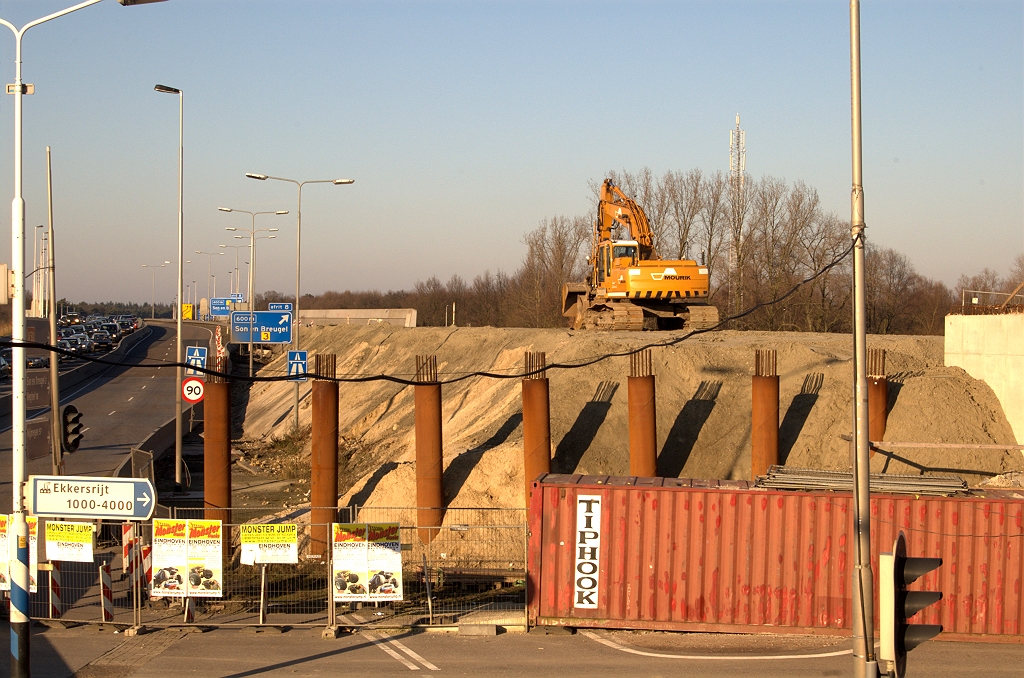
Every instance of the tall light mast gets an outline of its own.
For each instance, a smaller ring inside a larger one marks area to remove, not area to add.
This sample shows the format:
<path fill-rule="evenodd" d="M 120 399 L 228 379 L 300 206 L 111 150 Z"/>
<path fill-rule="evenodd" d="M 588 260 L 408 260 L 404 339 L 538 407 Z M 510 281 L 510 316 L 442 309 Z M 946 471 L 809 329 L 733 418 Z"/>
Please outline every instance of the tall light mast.
<path fill-rule="evenodd" d="M 729 278 L 731 309 L 733 314 L 740 312 L 742 301 L 742 268 L 740 258 L 742 243 L 743 226 L 746 211 L 745 198 L 745 131 L 740 128 L 740 115 L 736 113 L 736 128 L 730 131 L 730 172 L 729 185 L 731 197 L 730 203 L 731 242 L 729 252 Z"/>

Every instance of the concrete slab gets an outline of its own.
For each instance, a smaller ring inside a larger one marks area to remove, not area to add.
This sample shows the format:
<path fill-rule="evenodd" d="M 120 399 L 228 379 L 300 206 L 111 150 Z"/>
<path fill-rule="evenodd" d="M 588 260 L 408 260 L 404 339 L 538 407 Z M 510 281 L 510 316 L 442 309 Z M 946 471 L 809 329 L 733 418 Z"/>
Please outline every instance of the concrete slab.
<path fill-rule="evenodd" d="M 460 624 L 458 632 L 460 636 L 497 636 L 497 626 L 493 624 Z"/>

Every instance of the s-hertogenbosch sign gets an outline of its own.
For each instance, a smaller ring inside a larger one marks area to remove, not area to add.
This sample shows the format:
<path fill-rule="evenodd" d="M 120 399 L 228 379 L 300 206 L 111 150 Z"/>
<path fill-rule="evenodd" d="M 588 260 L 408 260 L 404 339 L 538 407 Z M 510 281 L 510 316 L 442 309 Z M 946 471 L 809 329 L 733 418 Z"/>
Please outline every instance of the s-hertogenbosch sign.
<path fill-rule="evenodd" d="M 33 476 L 28 477 L 27 495 L 30 514 L 43 517 L 80 517 L 94 519 L 127 520 L 148 520 L 152 516 L 157 500 L 156 493 L 148 478 L 113 478 L 78 476 Z"/>

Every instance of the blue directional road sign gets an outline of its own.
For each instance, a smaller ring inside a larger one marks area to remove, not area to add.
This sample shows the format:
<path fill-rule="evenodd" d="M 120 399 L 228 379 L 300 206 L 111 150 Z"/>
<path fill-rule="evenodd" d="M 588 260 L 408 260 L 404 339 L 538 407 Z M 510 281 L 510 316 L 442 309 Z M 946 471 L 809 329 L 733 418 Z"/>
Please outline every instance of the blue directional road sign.
<path fill-rule="evenodd" d="M 233 293 L 229 296 L 233 302 L 239 303 L 244 302 L 244 293 Z"/>
<path fill-rule="evenodd" d="M 268 311 L 282 311 L 293 312 L 293 303 L 268 303 Z"/>
<path fill-rule="evenodd" d="M 305 375 L 308 371 L 307 351 L 288 351 L 288 376 L 295 376 L 289 381 L 302 382 L 308 381 Z"/>
<path fill-rule="evenodd" d="M 78 476 L 29 476 L 27 497 L 31 514 L 43 517 L 77 517 L 118 521 L 127 520 L 147 520 L 152 517 L 158 496 L 148 478 L 121 478 Z"/>
<path fill-rule="evenodd" d="M 200 376 L 204 373 L 192 368 L 206 368 L 208 350 L 206 347 L 194 346 L 188 346 L 186 349 L 186 363 L 190 366 L 184 371 L 185 376 Z"/>
<path fill-rule="evenodd" d="M 231 311 L 231 304 L 235 303 L 229 298 L 211 298 L 210 313 L 213 316 L 227 317 Z"/>
<path fill-rule="evenodd" d="M 233 311 L 231 315 L 231 327 L 232 343 L 243 343 L 287 344 L 292 342 L 292 313 L 288 312 L 264 311 L 259 311 L 252 313 L 245 311 Z M 252 329 L 250 336 L 250 324 Z"/>

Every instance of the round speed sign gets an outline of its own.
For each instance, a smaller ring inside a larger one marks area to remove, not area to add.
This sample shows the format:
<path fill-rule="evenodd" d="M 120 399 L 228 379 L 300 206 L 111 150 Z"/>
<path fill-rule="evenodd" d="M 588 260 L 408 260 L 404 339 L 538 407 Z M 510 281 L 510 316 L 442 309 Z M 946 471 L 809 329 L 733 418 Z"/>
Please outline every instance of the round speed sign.
<path fill-rule="evenodd" d="M 182 381 L 182 398 L 189 403 L 193 404 L 201 402 L 204 396 L 204 383 L 201 379 L 194 377 L 190 377 Z"/>

